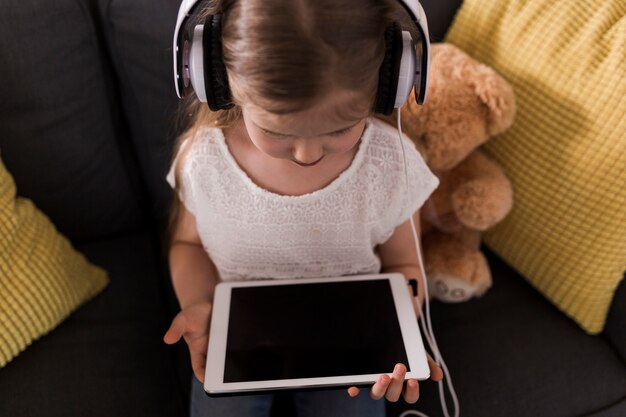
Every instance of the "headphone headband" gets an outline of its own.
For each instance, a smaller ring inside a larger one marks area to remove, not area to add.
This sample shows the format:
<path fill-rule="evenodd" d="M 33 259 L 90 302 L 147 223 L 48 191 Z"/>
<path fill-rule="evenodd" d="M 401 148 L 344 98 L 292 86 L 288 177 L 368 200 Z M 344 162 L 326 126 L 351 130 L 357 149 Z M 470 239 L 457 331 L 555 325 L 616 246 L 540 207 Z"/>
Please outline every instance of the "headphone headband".
<path fill-rule="evenodd" d="M 401 107 L 414 87 L 416 101 L 420 104 L 424 103 L 427 95 L 428 75 L 430 60 L 430 43 L 426 15 L 418 0 L 398 0 L 413 20 L 420 34 L 420 47 L 417 52 L 410 36 L 406 37 L 403 30 L 401 50 L 401 61 L 393 67 L 398 67 L 399 73 L 392 74 L 396 83 L 395 97 L 390 97 L 391 109 Z M 193 50 L 196 45 L 193 40 L 194 30 L 186 30 L 188 20 L 195 17 L 200 5 L 209 0 L 182 0 L 178 13 L 173 40 L 173 62 L 176 94 L 182 99 L 191 82 L 201 101 L 206 101 L 210 94 L 198 91 L 201 85 L 211 89 L 210 80 L 201 80 L 198 72 L 206 72 L 198 70 L 198 59 L 194 61 L 195 66 L 190 66 L 190 56 L 198 57 L 201 53 Z M 382 108 L 389 109 L 389 104 L 381 107 L 377 106 L 378 112 L 388 114 L 387 110 L 383 111 Z M 197 48 L 201 48 L 200 44 Z"/>

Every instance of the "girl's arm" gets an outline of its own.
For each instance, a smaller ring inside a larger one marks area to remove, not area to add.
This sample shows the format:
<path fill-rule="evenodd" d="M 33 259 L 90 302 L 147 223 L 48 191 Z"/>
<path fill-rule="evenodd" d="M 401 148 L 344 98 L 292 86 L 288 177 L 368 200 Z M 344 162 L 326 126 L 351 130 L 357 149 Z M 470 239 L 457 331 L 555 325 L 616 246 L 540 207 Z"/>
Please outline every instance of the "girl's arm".
<path fill-rule="evenodd" d="M 198 235 L 194 216 L 181 205 L 181 212 L 174 229 L 169 254 L 169 260 L 173 286 L 181 308 L 164 336 L 164 341 L 169 344 L 175 343 L 182 337 L 188 345 L 192 367 L 196 377 L 201 383 L 204 379 L 206 358 L 208 342 L 210 317 L 214 290 L 218 280 L 218 275 L 215 267 L 202 245 Z"/>
<path fill-rule="evenodd" d="M 218 281 L 218 276 L 216 268 L 203 247 L 197 231 L 195 218 L 181 203 L 181 212 L 173 233 L 169 254 L 169 263 L 173 286 L 182 311 L 188 306 L 203 302 L 212 303 L 214 289 Z"/>
<path fill-rule="evenodd" d="M 378 249 L 381 262 L 381 273 L 397 272 L 402 273 L 407 279 L 414 278 L 418 280 L 418 298 L 421 307 L 424 299 L 424 292 L 422 276 L 417 255 L 415 242 L 412 233 L 410 221 L 408 219 L 406 222 L 396 227 L 391 237 L 384 243 L 379 245 Z M 420 239 L 420 211 L 413 213 L 413 217 L 418 239 Z M 415 312 L 418 313 L 417 307 Z"/>

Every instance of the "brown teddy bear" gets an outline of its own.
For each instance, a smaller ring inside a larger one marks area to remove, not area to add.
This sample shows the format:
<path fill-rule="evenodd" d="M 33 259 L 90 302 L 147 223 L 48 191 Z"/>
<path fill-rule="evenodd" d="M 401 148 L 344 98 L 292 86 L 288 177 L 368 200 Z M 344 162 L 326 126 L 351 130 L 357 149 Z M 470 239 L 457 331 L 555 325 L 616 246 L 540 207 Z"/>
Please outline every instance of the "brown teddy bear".
<path fill-rule="evenodd" d="M 492 69 L 478 62 L 452 44 L 440 43 L 432 46 L 428 101 L 420 107 L 411 99 L 402 109 L 403 130 L 416 143 L 430 168 L 440 178 L 440 185 L 422 208 L 422 237 L 425 269 L 427 274 L 430 294 L 441 301 L 457 302 L 481 295 L 491 286 L 491 274 L 486 260 L 480 249 L 480 233 L 493 226 L 504 218 L 511 209 L 513 200 L 512 187 L 502 168 L 478 148 L 493 136 L 504 131 L 512 124 L 515 112 L 514 94 L 510 85 Z"/>

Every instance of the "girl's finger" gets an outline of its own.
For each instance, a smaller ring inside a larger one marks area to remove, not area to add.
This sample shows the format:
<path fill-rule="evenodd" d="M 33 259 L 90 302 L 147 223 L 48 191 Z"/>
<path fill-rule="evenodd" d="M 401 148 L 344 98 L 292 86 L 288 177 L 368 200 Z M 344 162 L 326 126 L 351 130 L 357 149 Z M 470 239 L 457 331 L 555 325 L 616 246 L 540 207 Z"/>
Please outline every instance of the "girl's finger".
<path fill-rule="evenodd" d="M 370 397 L 375 400 L 379 400 L 385 395 L 387 388 L 391 382 L 391 378 L 385 374 L 380 376 L 376 382 L 372 387 L 370 391 Z"/>
<path fill-rule="evenodd" d="M 203 383 L 204 379 L 204 371 L 199 369 L 193 369 L 194 374 L 197 380 L 201 383 Z"/>
<path fill-rule="evenodd" d="M 206 355 L 196 354 L 191 353 L 192 369 L 197 379 L 203 384 L 205 374 L 206 366 Z"/>
<path fill-rule="evenodd" d="M 399 399 L 403 389 L 405 374 L 406 376 L 406 367 L 402 364 L 397 364 L 394 369 L 391 382 L 388 387 L 385 397 L 388 401 L 393 402 L 397 402 Z"/>
<path fill-rule="evenodd" d="M 186 329 L 186 321 L 184 316 L 179 313 L 174 319 L 171 324 L 169 329 L 168 329 L 163 338 L 164 342 L 168 344 L 173 344 L 179 341 L 183 335 Z"/>
<path fill-rule="evenodd" d="M 434 381 L 438 381 L 442 380 L 444 375 L 442 370 L 432 358 L 428 353 L 427 357 L 430 370 L 430 378 Z"/>
<path fill-rule="evenodd" d="M 409 379 L 406 383 L 406 387 L 404 391 L 404 398 L 407 403 L 412 404 L 418 401 L 419 395 L 419 385 L 417 380 L 413 379 Z"/>
<path fill-rule="evenodd" d="M 356 387 L 350 387 L 348 390 L 348 395 L 351 397 L 355 397 L 359 394 L 360 390 Z"/>

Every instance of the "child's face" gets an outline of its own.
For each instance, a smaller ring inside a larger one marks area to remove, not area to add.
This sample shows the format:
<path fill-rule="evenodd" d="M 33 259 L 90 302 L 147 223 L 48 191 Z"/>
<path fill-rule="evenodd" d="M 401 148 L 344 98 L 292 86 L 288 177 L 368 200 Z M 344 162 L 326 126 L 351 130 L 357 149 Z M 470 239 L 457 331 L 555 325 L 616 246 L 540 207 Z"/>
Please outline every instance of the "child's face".
<path fill-rule="evenodd" d="M 350 120 L 337 116 L 340 111 L 347 108 L 354 108 L 355 96 L 348 94 L 333 96 L 332 100 L 324 100 L 318 105 L 303 111 L 281 115 L 267 112 L 259 107 L 252 105 L 242 105 L 243 120 L 250 140 L 259 150 L 268 155 L 275 158 L 288 160 L 303 167 L 311 167 L 350 151 L 358 144 L 364 128 L 367 114 L 363 114 Z M 353 107 L 344 107 L 349 105 Z"/>

